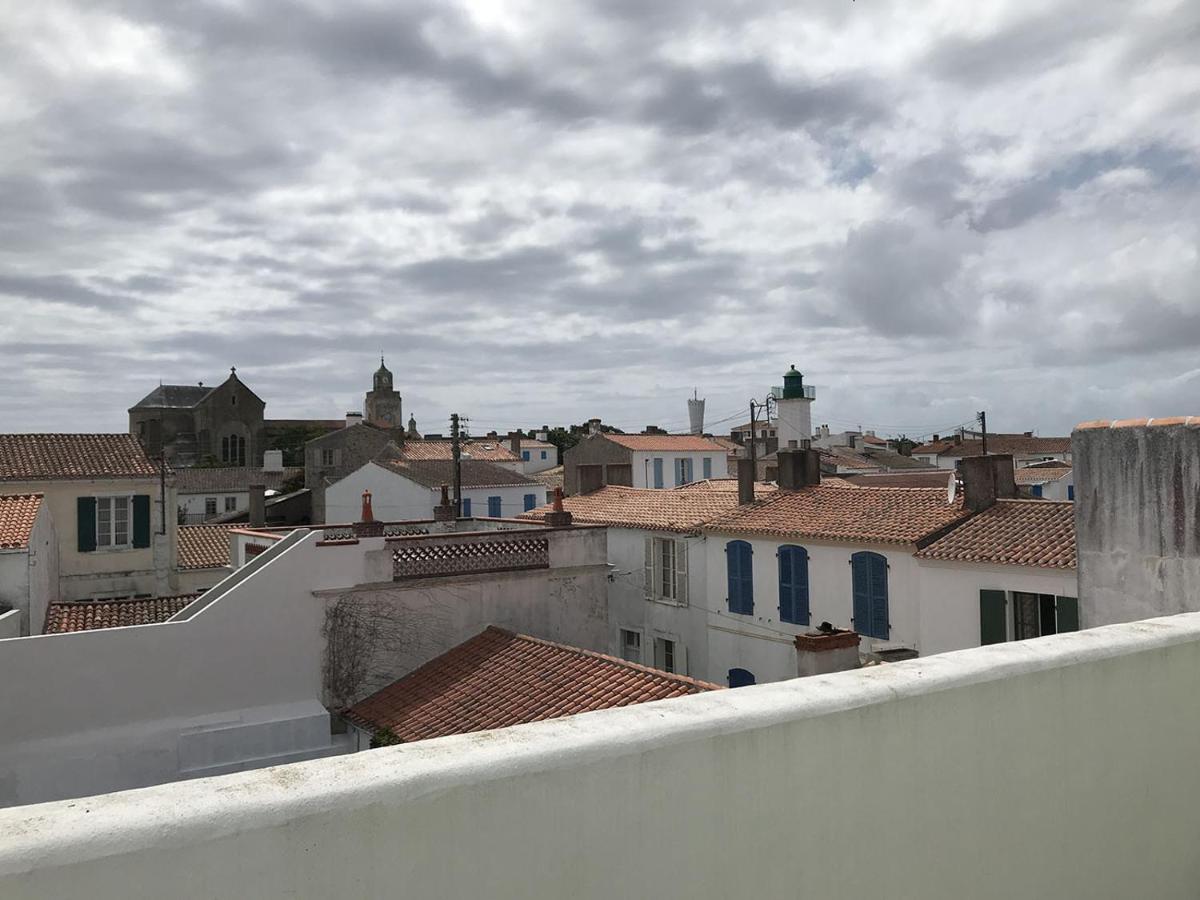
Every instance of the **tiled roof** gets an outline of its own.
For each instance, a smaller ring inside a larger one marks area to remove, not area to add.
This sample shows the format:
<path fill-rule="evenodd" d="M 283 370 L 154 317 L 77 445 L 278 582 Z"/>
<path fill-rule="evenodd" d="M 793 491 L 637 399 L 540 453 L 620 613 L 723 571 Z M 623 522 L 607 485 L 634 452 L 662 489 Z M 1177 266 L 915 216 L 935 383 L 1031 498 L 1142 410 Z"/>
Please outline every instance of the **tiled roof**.
<path fill-rule="evenodd" d="M 146 478 L 159 476 L 158 466 L 134 435 L 123 433 L 94 434 L 0 434 L 0 481 L 35 481 L 95 478 Z"/>
<path fill-rule="evenodd" d="M 726 448 L 709 439 L 694 435 L 630 435 L 606 433 L 604 437 L 628 449 L 636 451 L 691 452 L 704 452 L 725 453 Z"/>
<path fill-rule="evenodd" d="M 452 442 L 448 440 L 414 440 L 404 442 L 399 451 L 401 460 L 452 460 Z M 462 449 L 464 456 L 477 461 L 504 462 L 519 462 L 520 458 L 512 452 L 505 441 L 485 441 L 476 440 L 464 442 Z"/>
<path fill-rule="evenodd" d="M 0 495 L 0 550 L 27 549 L 37 515 L 41 507 L 42 495 L 38 493 L 26 494 Z"/>
<path fill-rule="evenodd" d="M 432 488 L 453 484 L 454 470 L 452 459 L 378 459 L 379 464 L 419 484 Z M 519 486 L 539 484 L 529 476 L 490 462 L 468 459 L 461 462 L 461 483 L 464 488 Z"/>
<path fill-rule="evenodd" d="M 1060 480 L 1070 475 L 1072 471 L 1072 467 L 1044 467 L 1039 466 L 1019 468 L 1015 470 L 1014 475 L 1016 484 L 1041 484 Z"/>
<path fill-rule="evenodd" d="M 1074 503 L 1034 500 L 1000 500 L 993 506 L 972 518 L 917 553 L 917 558 L 1071 569 L 1076 567 Z"/>
<path fill-rule="evenodd" d="M 587 494 L 563 498 L 563 505 L 577 523 L 684 533 L 697 530 L 703 524 L 736 508 L 738 499 L 736 491 L 695 489 L 675 490 L 645 489 L 609 485 Z M 547 505 L 522 514 L 519 518 L 541 520 L 552 508 Z M 758 485 L 755 496 L 767 496 L 774 490 L 768 486 Z"/>
<path fill-rule="evenodd" d="M 948 505 L 946 489 L 848 487 L 824 483 L 794 491 L 781 491 L 752 505 L 739 508 L 711 522 L 704 530 L 730 534 L 757 534 L 854 542 L 916 544 L 968 516 L 960 497 Z"/>
<path fill-rule="evenodd" d="M 915 487 L 930 488 L 939 487 L 945 490 L 953 474 L 952 470 L 926 468 L 878 474 L 871 473 L 859 474 L 848 474 L 842 477 L 848 482 L 863 487 Z"/>
<path fill-rule="evenodd" d="M 564 466 L 560 465 L 534 473 L 530 473 L 529 477 L 538 482 L 539 482 L 552 489 L 556 487 L 560 488 L 564 486 Z"/>
<path fill-rule="evenodd" d="M 882 466 L 848 448 L 838 448 L 834 450 L 819 450 L 821 464 L 839 468 L 863 470 L 880 470 Z"/>
<path fill-rule="evenodd" d="M 178 526 L 178 543 L 177 564 L 179 569 L 199 569 L 222 568 L 230 565 L 229 542 L 229 531 L 242 526 L 232 524 L 202 524 Z"/>
<path fill-rule="evenodd" d="M 738 490 L 738 482 L 737 478 L 714 478 L 704 479 L 678 486 L 672 489 L 676 491 L 726 492 L 736 494 Z M 756 494 L 777 490 L 777 486 L 772 483 L 759 482 L 755 486 Z"/>
<path fill-rule="evenodd" d="M 403 742 L 488 730 L 582 713 L 716 690 L 721 687 L 657 670 L 606 655 L 519 634 L 492 626 L 358 703 L 343 714 L 350 722 L 369 731 L 389 731 Z"/>
<path fill-rule="evenodd" d="M 131 408 L 192 408 L 199 404 L 214 388 L 201 385 L 159 385 Z"/>
<path fill-rule="evenodd" d="M 521 444 L 522 449 L 536 449 L 557 450 L 556 445 L 548 442 L 541 441 L 526 438 L 521 440 Z"/>
<path fill-rule="evenodd" d="M 1200 426 L 1200 416 L 1178 416 L 1169 417 L 1111 420 L 1097 420 L 1079 423 L 1074 430 L 1113 429 L 1139 427 L 1164 427 L 1186 425 L 1195 427 Z"/>
<path fill-rule="evenodd" d="M 222 467 L 220 468 L 182 468 L 176 471 L 176 485 L 178 494 L 190 494 L 212 492 L 246 492 L 251 484 L 262 484 L 269 490 L 279 491 L 284 482 L 292 478 L 303 475 L 303 467 L 286 467 L 282 471 L 270 472 L 258 468 L 240 467 Z"/>
<path fill-rule="evenodd" d="M 1071 452 L 1071 437 L 1042 437 L 1019 434 L 987 434 L 987 451 L 992 454 L 1018 454 L 1041 453 L 1062 454 Z M 966 437 L 960 442 L 950 439 L 944 439 L 915 447 L 912 452 L 916 454 L 927 454 L 932 453 L 943 456 L 958 457 L 982 455 L 982 440 Z"/>
<path fill-rule="evenodd" d="M 194 594 L 155 598 L 64 602 L 49 604 L 44 633 L 53 634 L 165 622 L 184 608 L 200 595 Z"/>

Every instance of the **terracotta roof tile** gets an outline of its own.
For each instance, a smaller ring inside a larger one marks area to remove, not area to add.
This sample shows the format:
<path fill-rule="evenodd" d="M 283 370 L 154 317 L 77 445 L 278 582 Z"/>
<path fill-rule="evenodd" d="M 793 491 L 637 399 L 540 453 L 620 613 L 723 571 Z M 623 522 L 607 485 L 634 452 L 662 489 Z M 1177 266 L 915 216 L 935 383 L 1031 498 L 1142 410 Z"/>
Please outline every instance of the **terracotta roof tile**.
<path fill-rule="evenodd" d="M 1027 484 L 1042 484 L 1063 479 L 1070 475 L 1072 471 L 1072 467 L 1038 467 L 1027 467 L 1016 469 L 1014 473 L 1015 483 L 1020 485 Z"/>
<path fill-rule="evenodd" d="M 918 552 L 916 556 L 923 559 L 948 560 L 1071 569 L 1077 568 L 1073 503 L 1035 500 L 1000 500 L 992 507 L 977 515 Z"/>
<path fill-rule="evenodd" d="M 848 474 L 842 477 L 848 482 L 863 487 L 917 487 L 930 488 L 939 487 L 945 490 L 953 473 L 950 469 L 919 469 L 877 474 L 872 473 L 858 474 Z"/>
<path fill-rule="evenodd" d="M 452 460 L 452 442 L 448 440 L 414 440 L 404 442 L 399 451 L 399 458 L 406 460 Z M 466 457 L 476 460 L 494 462 L 519 462 L 520 458 L 512 453 L 506 442 L 501 440 L 491 441 L 476 440 L 464 442 L 462 450 Z"/>
<path fill-rule="evenodd" d="M 564 485 L 564 466 L 560 465 L 538 472 L 530 473 L 529 477 L 538 482 L 552 489 L 556 487 L 562 488 Z"/>
<path fill-rule="evenodd" d="M 581 524 L 593 524 L 660 531 L 683 532 L 695 531 L 703 524 L 736 508 L 738 503 L 737 491 L 694 489 L 675 490 L 645 489 L 609 485 L 587 494 L 563 498 L 564 509 L 572 513 L 574 521 Z M 519 518 L 541 520 L 552 507 L 547 505 L 522 514 Z M 765 496 L 773 491 L 773 487 L 758 485 L 756 495 Z"/>
<path fill-rule="evenodd" d="M 719 686 L 656 670 L 607 655 L 518 634 L 493 626 L 349 708 L 343 715 L 355 725 L 373 731 L 388 731 L 404 742 L 499 728 L 597 710 L 717 690 Z"/>
<path fill-rule="evenodd" d="M 286 467 L 281 471 L 271 472 L 249 467 L 224 467 L 210 468 L 194 467 L 178 469 L 176 473 L 176 485 L 178 494 L 187 494 L 224 491 L 231 492 L 246 492 L 251 484 L 263 484 L 267 490 L 279 491 L 285 481 L 303 475 L 303 467 Z"/>
<path fill-rule="evenodd" d="M 428 487 L 435 488 L 443 484 L 453 484 L 453 461 L 449 459 L 377 459 L 380 465 L 406 478 Z M 530 477 L 494 463 L 475 459 L 468 459 L 461 462 L 461 483 L 463 487 L 498 487 L 531 485 L 540 484 Z"/>
<path fill-rule="evenodd" d="M 1071 453 L 1071 437 L 1043 437 L 1020 434 L 989 434 L 987 438 L 988 452 L 994 454 Z M 950 439 L 943 439 L 913 448 L 912 454 L 934 454 L 951 457 L 958 457 L 982 455 L 982 441 L 974 438 L 966 438 L 960 442 Z"/>
<path fill-rule="evenodd" d="M 782 491 L 754 504 L 739 508 L 710 522 L 703 530 L 730 534 L 758 534 L 855 542 L 917 544 L 968 516 L 960 497 L 948 505 L 946 489 L 850 487 L 823 482 L 819 485 L 794 491 Z"/>
<path fill-rule="evenodd" d="M 712 478 L 700 480 L 683 485 L 676 486 L 671 490 L 680 491 L 707 491 L 726 492 L 736 494 L 738 490 L 738 482 L 736 478 Z M 777 491 L 777 486 L 772 483 L 760 482 L 755 485 L 756 493 Z"/>
<path fill-rule="evenodd" d="M 701 452 L 725 453 L 727 449 L 710 439 L 694 435 L 630 435 L 605 433 L 603 437 L 628 449 L 636 451 Z"/>
<path fill-rule="evenodd" d="M 202 524 L 178 526 L 178 541 L 177 564 L 179 569 L 199 569 L 220 568 L 230 566 L 229 543 L 229 534 L 231 530 L 245 526 L 234 524 Z"/>
<path fill-rule="evenodd" d="M 38 493 L 25 494 L 0 495 L 0 550 L 27 549 L 33 527 L 42 502 L 42 494 Z"/>
<path fill-rule="evenodd" d="M 53 603 L 48 607 L 44 633 L 53 634 L 157 623 L 166 621 L 184 608 L 200 595 L 192 594 L 155 598 L 82 601 Z"/>
<path fill-rule="evenodd" d="M 149 457 L 141 443 L 134 435 L 122 433 L 96 434 L 0 434 L 0 480 L 17 481 L 34 481 L 93 478 L 137 478 L 158 477 L 158 464 Z"/>

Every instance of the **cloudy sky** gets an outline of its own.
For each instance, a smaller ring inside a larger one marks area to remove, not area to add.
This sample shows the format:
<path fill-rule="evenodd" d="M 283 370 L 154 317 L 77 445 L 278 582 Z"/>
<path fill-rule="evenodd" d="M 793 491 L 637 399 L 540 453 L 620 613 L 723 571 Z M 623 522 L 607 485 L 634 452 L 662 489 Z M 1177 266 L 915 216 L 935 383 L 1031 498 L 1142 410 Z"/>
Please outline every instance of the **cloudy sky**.
<path fill-rule="evenodd" d="M 795 362 L 819 391 L 813 421 L 919 435 L 959 424 L 984 408 L 993 428 L 1059 433 L 1086 418 L 1200 413 L 1200 10 L 1195 0 L 901 3 L 882 0 L 574 0 L 498 2 L 86 2 L 0 0 L 0 431 L 125 429 L 126 409 L 158 383 L 217 383 L 231 367 L 267 401 L 267 416 L 336 416 L 359 405 L 382 350 L 422 430 L 441 431 L 451 410 L 472 416 L 476 431 L 601 417 L 622 427 L 683 426 L 692 388 L 708 398 L 708 421 L 729 420 Z"/>

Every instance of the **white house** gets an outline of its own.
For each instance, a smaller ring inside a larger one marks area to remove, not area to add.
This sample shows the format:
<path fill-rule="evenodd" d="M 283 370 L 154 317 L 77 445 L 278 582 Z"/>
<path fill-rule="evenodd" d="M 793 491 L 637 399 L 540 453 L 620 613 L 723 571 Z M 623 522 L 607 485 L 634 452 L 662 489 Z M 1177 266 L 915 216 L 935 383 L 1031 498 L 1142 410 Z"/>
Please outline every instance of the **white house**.
<path fill-rule="evenodd" d="M 1073 468 L 1068 464 L 1055 460 L 1015 469 L 1014 475 L 1017 485 L 1027 490 L 1031 496 L 1048 500 L 1063 501 L 1073 501 L 1075 496 L 1074 475 Z"/>
<path fill-rule="evenodd" d="M 0 495 L 0 638 L 41 632 L 48 606 L 58 599 L 58 544 L 49 508 L 41 494 Z"/>
<path fill-rule="evenodd" d="M 1005 454 L 1012 455 L 1015 467 L 1022 467 L 1039 462 L 1052 460 L 1071 465 L 1071 437 L 1040 437 L 1027 432 L 1022 434 L 987 433 L 986 441 L 988 454 Z M 944 469 L 954 469 L 964 457 L 983 455 L 983 437 L 977 433 L 967 432 L 946 438 L 934 434 L 931 441 L 913 448 L 911 455 L 916 459 Z"/>
<path fill-rule="evenodd" d="M 242 467 L 220 467 L 212 468 L 196 467 L 180 469 L 176 474 L 176 499 L 180 524 L 185 525 L 197 524 L 228 513 L 246 511 L 250 507 L 250 485 L 263 485 L 267 497 L 280 493 L 289 482 L 303 484 L 303 467 L 282 467 L 282 451 L 270 450 L 264 453 L 264 464 L 262 468 Z"/>
<path fill-rule="evenodd" d="M 520 439 L 520 456 L 523 462 L 523 470 L 525 474 L 533 474 L 553 468 L 558 465 L 558 451 L 556 446 L 542 439 L 526 439 Z"/>
<path fill-rule="evenodd" d="M 378 520 L 389 521 L 431 519 L 440 500 L 441 486 L 453 486 L 453 464 L 451 460 L 426 459 L 420 460 L 379 458 L 368 463 L 326 488 L 326 516 L 331 522 L 354 522 L 360 517 L 363 491 L 371 491 L 374 515 Z M 462 517 L 514 517 L 543 503 L 545 496 L 545 486 L 530 477 L 497 464 L 470 459 L 462 462 Z"/>
<path fill-rule="evenodd" d="M 587 436 L 564 453 L 564 487 L 567 494 L 582 494 L 605 485 L 615 485 L 639 488 L 665 489 L 727 474 L 727 449 L 707 438 L 691 435 L 649 434 L 631 435 L 597 432 Z"/>

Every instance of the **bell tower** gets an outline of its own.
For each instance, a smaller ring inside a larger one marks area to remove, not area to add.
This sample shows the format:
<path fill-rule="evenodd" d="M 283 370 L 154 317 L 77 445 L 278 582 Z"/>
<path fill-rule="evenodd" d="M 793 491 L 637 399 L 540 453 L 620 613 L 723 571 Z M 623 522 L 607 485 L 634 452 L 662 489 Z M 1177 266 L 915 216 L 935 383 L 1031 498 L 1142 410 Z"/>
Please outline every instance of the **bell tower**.
<path fill-rule="evenodd" d="M 402 399 L 398 392 L 394 390 L 392 373 L 387 369 L 382 356 L 380 366 L 373 376 L 373 389 L 365 394 L 364 419 L 370 424 L 380 428 L 391 429 L 403 427 L 402 408 Z"/>

